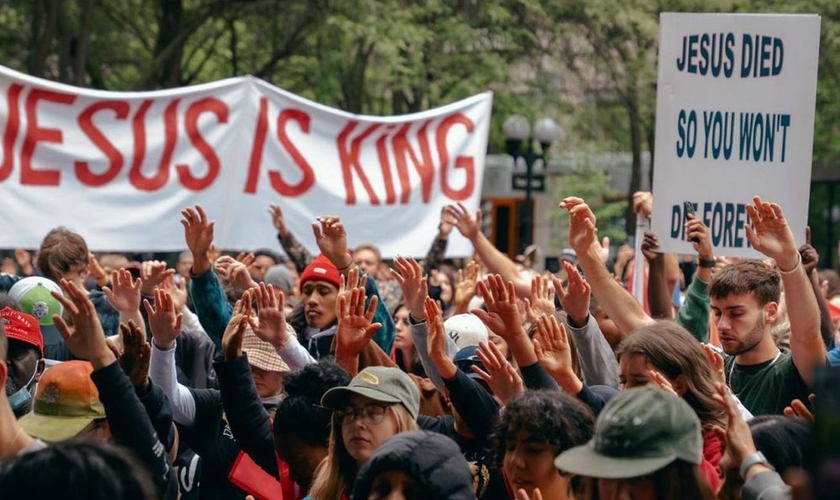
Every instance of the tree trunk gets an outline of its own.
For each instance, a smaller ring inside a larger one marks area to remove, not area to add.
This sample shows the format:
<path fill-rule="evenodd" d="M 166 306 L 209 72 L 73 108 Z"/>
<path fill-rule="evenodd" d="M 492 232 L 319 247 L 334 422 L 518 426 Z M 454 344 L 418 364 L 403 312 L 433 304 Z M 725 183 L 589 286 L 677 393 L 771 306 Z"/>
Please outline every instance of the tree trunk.
<path fill-rule="evenodd" d="M 94 7 L 94 0 L 86 0 L 81 13 L 80 26 L 77 38 L 74 69 L 73 72 L 73 83 L 78 86 L 83 86 L 85 83 L 85 78 L 89 49 L 90 25 Z"/>
<path fill-rule="evenodd" d="M 625 230 L 628 235 L 635 235 L 635 230 L 636 218 L 633 209 L 633 193 L 640 190 L 641 186 L 641 167 L 642 145 L 643 136 L 641 120 L 638 103 L 639 95 L 633 77 L 629 75 L 630 81 L 628 91 L 628 110 L 632 157 L 632 166 L 628 204 L 626 211 L 626 215 Z"/>
<path fill-rule="evenodd" d="M 31 39 L 31 49 L 28 67 L 28 73 L 33 76 L 40 77 L 46 77 L 46 61 L 49 54 L 52 42 L 56 35 L 59 1 L 55 0 L 36 0 L 31 2 L 32 10 Z"/>
<path fill-rule="evenodd" d="M 158 0 L 159 15 L 158 20 L 158 33 L 155 46 L 155 57 L 162 55 L 165 51 L 169 51 L 157 67 L 157 85 L 161 88 L 169 88 L 181 86 L 182 80 L 182 69 L 181 65 L 184 45 L 183 39 L 179 39 L 184 22 L 183 0 Z M 170 47 L 174 42 L 174 46 Z"/>

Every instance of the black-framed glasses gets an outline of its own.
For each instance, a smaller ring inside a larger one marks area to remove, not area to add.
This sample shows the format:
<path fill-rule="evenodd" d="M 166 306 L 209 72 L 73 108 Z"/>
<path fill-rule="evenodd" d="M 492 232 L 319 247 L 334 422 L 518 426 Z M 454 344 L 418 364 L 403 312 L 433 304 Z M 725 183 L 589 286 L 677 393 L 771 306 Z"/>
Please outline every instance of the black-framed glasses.
<path fill-rule="evenodd" d="M 337 411 L 336 413 L 342 424 L 352 424 L 357 418 L 361 418 L 363 423 L 367 425 L 377 425 L 382 422 L 389 406 L 382 404 L 373 403 L 361 407 L 349 406 L 343 410 Z"/>

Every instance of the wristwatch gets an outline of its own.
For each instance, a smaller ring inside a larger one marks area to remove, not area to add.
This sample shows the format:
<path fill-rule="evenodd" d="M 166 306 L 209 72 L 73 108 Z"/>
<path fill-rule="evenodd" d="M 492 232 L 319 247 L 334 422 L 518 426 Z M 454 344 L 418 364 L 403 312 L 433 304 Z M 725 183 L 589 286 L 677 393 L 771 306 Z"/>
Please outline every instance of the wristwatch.
<path fill-rule="evenodd" d="M 775 470 L 771 464 L 768 461 L 762 452 L 758 451 L 757 452 L 749 456 L 742 462 L 739 472 L 742 479 L 746 480 L 746 475 L 749 469 L 755 465 L 760 464 L 764 465 L 772 470 Z"/>
<path fill-rule="evenodd" d="M 704 259 L 700 258 L 702 259 L 699 259 L 699 267 L 704 268 L 715 268 L 716 266 L 716 261 L 713 259 L 708 260 Z"/>

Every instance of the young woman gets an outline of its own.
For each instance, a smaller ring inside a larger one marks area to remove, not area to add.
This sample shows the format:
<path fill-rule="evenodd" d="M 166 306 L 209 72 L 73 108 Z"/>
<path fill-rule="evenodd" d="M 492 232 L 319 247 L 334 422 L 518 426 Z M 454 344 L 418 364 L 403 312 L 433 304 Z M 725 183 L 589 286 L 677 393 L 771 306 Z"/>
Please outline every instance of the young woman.
<path fill-rule="evenodd" d="M 393 316 L 396 328 L 396 333 L 394 343 L 394 350 L 395 360 L 399 368 L 407 373 L 416 375 L 422 377 L 426 376 L 418 353 L 414 344 L 410 329 L 409 320 L 409 310 L 403 302 L 396 308 Z"/>
<path fill-rule="evenodd" d="M 710 500 L 714 497 L 699 468 L 702 458 L 702 442 L 699 419 L 692 408 L 682 399 L 657 387 L 644 387 L 629 390 L 617 396 L 608 403 L 598 418 L 593 439 L 585 444 L 562 452 L 554 462 L 559 470 L 584 476 L 581 481 L 580 498 L 603 500 L 618 498 L 631 498 L 635 500 L 692 499 L 699 500 Z M 555 498 L 547 495 L 543 492 L 543 498 Z"/>
<path fill-rule="evenodd" d="M 592 436 L 595 419 L 590 409 L 574 398 L 559 392 L 536 391 L 527 393 L 511 401 L 501 413 L 495 434 L 495 452 L 497 465 L 501 468 L 509 486 L 509 495 L 511 499 L 522 490 L 531 498 L 535 498 L 535 491 L 539 490 L 545 499 L 559 500 L 574 499 L 571 475 L 558 471 L 554 465 L 554 459 L 559 453 L 587 442 Z"/>
<path fill-rule="evenodd" d="M 691 334 L 674 322 L 660 321 L 642 328 L 625 339 L 618 347 L 621 384 L 625 390 L 649 384 L 654 384 L 672 392 L 686 401 L 700 419 L 703 436 L 703 458 L 702 469 L 711 489 L 715 492 L 720 483 L 719 462 L 723 452 L 723 443 L 712 429 L 717 426 L 725 429 L 727 424 L 726 414 L 715 400 L 715 375 L 702 347 Z"/>
<path fill-rule="evenodd" d="M 419 411 L 419 393 L 417 387 L 408 375 L 397 368 L 381 367 L 368 367 L 355 376 L 348 386 L 335 388 L 326 392 L 320 405 L 333 411 L 332 424 L 328 456 L 322 463 L 315 477 L 310 494 L 311 500 L 338 500 L 349 497 L 358 471 L 370 458 L 381 443 L 400 432 L 417 429 L 416 419 Z"/>

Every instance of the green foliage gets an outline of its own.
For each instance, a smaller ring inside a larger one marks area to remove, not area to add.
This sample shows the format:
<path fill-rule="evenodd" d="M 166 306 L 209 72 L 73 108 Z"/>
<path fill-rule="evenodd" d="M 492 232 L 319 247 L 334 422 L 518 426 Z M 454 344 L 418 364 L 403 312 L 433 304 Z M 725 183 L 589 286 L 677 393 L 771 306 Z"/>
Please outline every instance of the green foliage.
<path fill-rule="evenodd" d="M 554 198 L 558 200 L 573 196 L 585 199 L 593 211 L 597 219 L 596 225 L 600 237 L 609 236 L 612 245 L 621 245 L 626 239 L 623 217 L 626 203 L 611 187 L 609 175 L 604 170 L 593 168 L 591 159 L 587 157 L 582 160 L 572 172 L 563 175 L 553 193 Z M 564 224 L 568 224 L 568 213 L 562 209 L 548 213 L 550 218 L 562 220 Z M 558 246 L 568 246 L 566 231 L 562 231 L 555 236 Z"/>

